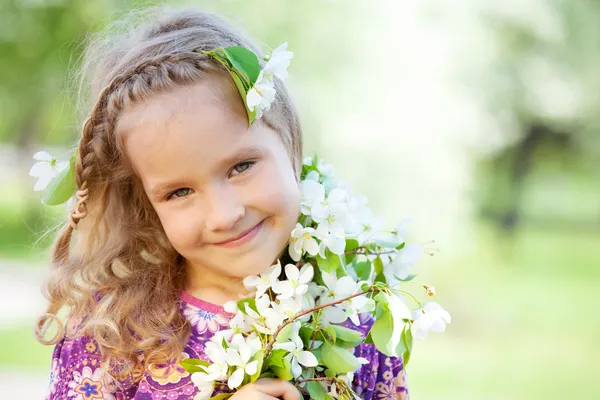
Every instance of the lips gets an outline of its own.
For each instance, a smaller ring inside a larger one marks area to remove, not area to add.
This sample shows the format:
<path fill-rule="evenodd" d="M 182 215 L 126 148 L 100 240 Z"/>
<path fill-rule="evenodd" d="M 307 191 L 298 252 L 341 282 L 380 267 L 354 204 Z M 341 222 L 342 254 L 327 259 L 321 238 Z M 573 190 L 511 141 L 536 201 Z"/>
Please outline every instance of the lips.
<path fill-rule="evenodd" d="M 215 243 L 215 245 L 226 247 L 233 247 L 244 243 L 252 239 L 258 232 L 261 228 L 263 224 L 264 220 L 263 220 L 253 227 L 243 232 L 236 237 L 226 240 L 222 242 Z"/>

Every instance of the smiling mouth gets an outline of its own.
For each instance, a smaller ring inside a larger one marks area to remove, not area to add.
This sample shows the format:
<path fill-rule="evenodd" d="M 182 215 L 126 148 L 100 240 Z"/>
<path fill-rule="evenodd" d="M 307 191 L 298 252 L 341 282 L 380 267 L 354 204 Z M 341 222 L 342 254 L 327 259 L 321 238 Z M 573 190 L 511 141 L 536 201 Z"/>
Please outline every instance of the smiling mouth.
<path fill-rule="evenodd" d="M 237 237 L 221 242 L 214 244 L 221 247 L 235 247 L 243 244 L 251 240 L 256 236 L 263 226 L 264 220 L 263 220 L 249 230 L 246 231 Z"/>

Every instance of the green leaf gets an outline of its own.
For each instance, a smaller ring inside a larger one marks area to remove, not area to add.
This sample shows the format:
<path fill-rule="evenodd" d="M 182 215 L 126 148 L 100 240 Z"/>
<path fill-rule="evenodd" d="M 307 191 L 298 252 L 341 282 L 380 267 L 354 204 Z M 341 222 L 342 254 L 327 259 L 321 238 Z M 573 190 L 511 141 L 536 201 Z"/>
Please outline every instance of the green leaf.
<path fill-rule="evenodd" d="M 286 355 L 287 351 L 282 349 L 276 349 L 271 352 L 268 357 L 266 363 L 267 366 L 275 366 L 280 368 L 284 368 L 283 357 Z"/>
<path fill-rule="evenodd" d="M 327 334 L 331 337 L 331 341 L 335 344 L 336 343 L 337 335 L 337 334 L 333 326 L 329 326 L 329 327 L 323 329 L 323 332 Z"/>
<path fill-rule="evenodd" d="M 373 264 L 376 276 L 375 278 L 375 282 L 381 282 L 386 283 L 386 279 L 383 273 L 383 262 L 379 256 L 378 256 L 375 260 Z"/>
<path fill-rule="evenodd" d="M 412 328 L 408 325 L 407 324 L 405 336 L 406 345 L 409 351 L 412 351 L 413 347 L 413 337 L 411 329 Z"/>
<path fill-rule="evenodd" d="M 367 344 L 374 344 L 372 337 L 370 333 L 371 332 L 369 332 L 366 337 L 364 343 Z"/>
<path fill-rule="evenodd" d="M 260 350 L 252 357 L 252 360 L 254 360 L 258 361 L 257 371 L 251 376 L 250 377 L 250 382 L 254 382 L 257 380 L 261 373 L 264 361 L 264 355 L 265 357 L 264 351 Z"/>
<path fill-rule="evenodd" d="M 404 243 L 402 242 L 390 240 L 376 240 L 375 243 L 380 246 L 389 249 L 396 249 Z"/>
<path fill-rule="evenodd" d="M 310 343 L 314 333 L 314 331 L 311 327 L 303 325 L 302 325 L 299 331 L 299 335 L 301 339 L 302 339 L 304 343 Z"/>
<path fill-rule="evenodd" d="M 403 360 L 404 364 L 404 368 L 408 364 L 413 347 L 413 338 L 411 329 L 409 325 L 407 324 L 403 333 L 403 340 L 405 344 L 406 350 L 402 355 Z"/>
<path fill-rule="evenodd" d="M 179 364 L 189 373 L 200 372 L 205 372 L 207 371 L 203 368 L 208 366 L 211 365 L 207 362 L 203 360 L 192 358 L 189 358 L 181 360 Z"/>
<path fill-rule="evenodd" d="M 294 324 L 293 323 L 289 323 L 283 328 L 282 328 L 277 336 L 277 340 L 276 341 L 281 343 L 283 342 L 287 342 L 290 338 L 294 328 Z"/>
<path fill-rule="evenodd" d="M 355 239 L 346 239 L 346 243 L 345 252 L 350 252 L 356 250 L 359 246 L 359 242 Z M 346 255 L 345 256 L 345 260 L 346 264 L 350 264 L 355 258 L 357 254 L 348 254 Z"/>
<path fill-rule="evenodd" d="M 408 350 L 405 339 L 405 333 L 406 325 L 402 332 L 400 340 L 398 344 L 395 349 L 395 353 L 396 357 L 402 357 L 404 353 Z"/>
<path fill-rule="evenodd" d="M 398 280 L 403 282 L 407 282 L 412 280 L 418 275 L 414 274 L 410 274 L 404 279 L 402 279 L 395 275 L 393 276 Z"/>
<path fill-rule="evenodd" d="M 359 279 L 362 280 L 368 280 L 371 274 L 372 269 L 372 265 L 370 261 L 361 261 L 354 264 L 354 268 L 356 272 Z"/>
<path fill-rule="evenodd" d="M 248 126 L 251 126 L 255 120 L 256 116 L 256 110 L 250 112 L 247 102 L 247 93 L 249 89 L 246 89 L 242 79 L 238 75 L 235 71 L 230 71 L 230 73 L 243 101 L 244 105 L 245 105 L 248 117 Z"/>
<path fill-rule="evenodd" d="M 340 374 L 350 372 L 356 370 L 360 364 L 356 357 L 346 349 L 334 345 L 326 341 L 321 347 L 321 354 L 325 365 L 336 374 Z"/>
<path fill-rule="evenodd" d="M 282 361 L 283 367 L 280 367 L 272 365 L 271 364 L 270 368 L 275 374 L 278 378 L 288 381 L 292 380 L 293 376 L 291 372 L 291 365 L 290 361 L 286 359 L 282 359 Z"/>
<path fill-rule="evenodd" d="M 70 158 L 69 166 L 58 173 L 49 183 L 44 191 L 42 202 L 47 205 L 53 206 L 65 203 L 67 201 L 73 196 L 76 190 L 76 185 L 74 177 L 74 171 L 75 155 Z"/>
<path fill-rule="evenodd" d="M 323 400 L 327 399 L 326 398 L 326 393 L 322 386 L 318 382 L 314 381 L 310 381 L 306 383 L 306 388 L 309 393 L 310 397 L 310 399 Z"/>
<path fill-rule="evenodd" d="M 255 53 L 245 47 L 239 46 L 232 46 L 224 48 L 224 50 L 232 64 L 233 67 L 246 75 L 251 85 L 255 84 L 260 73 L 260 64 Z"/>
<path fill-rule="evenodd" d="M 378 317 L 370 330 L 369 335 L 378 350 L 387 355 L 392 357 L 395 356 L 395 349 L 390 348 L 391 341 L 393 330 L 393 323 L 392 314 L 387 310 L 383 314 Z"/>
<path fill-rule="evenodd" d="M 271 371 L 267 371 L 263 373 L 259 376 L 259 379 L 268 378 L 274 378 L 277 376 Z"/>
<path fill-rule="evenodd" d="M 256 307 L 255 299 L 250 298 L 246 298 L 237 302 L 237 306 L 239 310 L 243 313 L 247 315 L 246 308 L 245 304 L 248 304 L 249 308 L 250 308 L 258 313 L 258 311 Z"/>
<path fill-rule="evenodd" d="M 317 255 L 317 264 L 320 270 L 327 273 L 331 274 L 335 274 L 337 269 L 341 266 L 340 256 L 339 256 L 328 249 L 326 251 L 326 258 L 323 258 L 319 255 Z"/>
<path fill-rule="evenodd" d="M 358 340 L 362 341 L 363 337 L 360 332 L 355 330 L 338 325 L 331 325 L 330 327 L 335 331 L 337 338 L 338 338 L 347 342 L 353 342 Z"/>

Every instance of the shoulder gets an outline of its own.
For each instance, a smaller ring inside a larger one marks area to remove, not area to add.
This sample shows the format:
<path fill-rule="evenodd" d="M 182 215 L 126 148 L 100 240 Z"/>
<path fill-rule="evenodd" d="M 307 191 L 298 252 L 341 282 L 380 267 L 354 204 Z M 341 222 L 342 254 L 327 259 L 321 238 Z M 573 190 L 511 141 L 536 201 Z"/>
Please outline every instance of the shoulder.
<path fill-rule="evenodd" d="M 117 393 L 124 389 L 125 381 L 117 381 L 102 365 L 102 357 L 97 342 L 90 336 L 83 335 L 75 337 L 65 337 L 55 345 L 52 358 L 48 399 L 83 398 L 81 399 L 93 398 L 109 400 L 115 400 Z"/>

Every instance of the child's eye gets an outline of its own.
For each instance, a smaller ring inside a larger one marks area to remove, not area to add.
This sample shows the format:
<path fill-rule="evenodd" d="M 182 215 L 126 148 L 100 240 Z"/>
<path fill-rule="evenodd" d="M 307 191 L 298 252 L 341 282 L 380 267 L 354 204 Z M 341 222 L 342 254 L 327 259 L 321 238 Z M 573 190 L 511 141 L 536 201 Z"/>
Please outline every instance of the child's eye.
<path fill-rule="evenodd" d="M 251 161 L 246 161 L 241 163 L 240 163 L 235 166 L 234 167 L 230 175 L 234 176 L 235 175 L 240 174 L 244 172 L 250 168 L 256 163 Z"/>
<path fill-rule="evenodd" d="M 190 193 L 191 189 L 189 188 L 179 188 L 173 192 L 168 196 L 168 200 L 169 200 L 174 197 L 184 197 Z"/>

